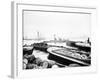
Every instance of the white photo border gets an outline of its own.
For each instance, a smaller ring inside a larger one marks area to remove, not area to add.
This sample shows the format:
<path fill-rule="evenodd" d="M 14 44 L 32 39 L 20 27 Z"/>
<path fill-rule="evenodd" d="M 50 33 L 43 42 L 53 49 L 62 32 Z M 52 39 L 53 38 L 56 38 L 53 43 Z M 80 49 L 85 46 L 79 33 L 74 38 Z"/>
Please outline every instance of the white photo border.
<path fill-rule="evenodd" d="M 12 36 L 13 40 L 13 44 L 12 57 L 11 55 L 12 59 L 12 69 L 11 73 L 12 77 L 16 78 L 20 77 L 18 78 L 29 77 L 35 77 L 55 75 L 60 75 L 64 74 L 64 75 L 68 74 L 77 73 L 89 73 L 96 72 L 97 70 L 97 58 L 96 54 L 97 55 L 95 47 L 96 45 L 95 46 L 95 41 L 94 37 L 95 39 L 94 33 L 95 35 L 94 31 L 96 26 L 96 8 L 88 7 L 82 7 L 66 6 L 61 6 L 51 5 L 47 5 L 31 4 L 23 3 L 13 2 L 12 5 L 13 8 L 12 11 L 13 16 L 12 21 L 12 28 L 13 26 L 12 30 L 13 34 Z M 91 16 L 91 36 L 92 42 L 91 40 L 92 45 L 91 54 L 91 66 L 85 67 L 75 67 L 67 68 L 51 69 L 44 69 L 40 70 L 42 69 L 30 70 L 23 70 L 22 65 L 22 53 L 23 51 L 22 46 L 22 42 L 23 28 L 22 30 L 23 26 L 23 10 L 40 10 L 51 11 L 55 12 L 59 11 L 62 12 L 66 12 L 83 13 L 90 14 Z"/>

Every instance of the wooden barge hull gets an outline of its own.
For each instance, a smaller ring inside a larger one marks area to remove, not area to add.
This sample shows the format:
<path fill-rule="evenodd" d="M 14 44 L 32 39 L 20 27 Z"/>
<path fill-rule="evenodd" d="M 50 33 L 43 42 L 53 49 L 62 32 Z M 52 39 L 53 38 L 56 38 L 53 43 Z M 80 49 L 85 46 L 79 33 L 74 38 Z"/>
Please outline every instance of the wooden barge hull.
<path fill-rule="evenodd" d="M 59 63 L 67 66 L 71 64 L 79 64 L 81 66 L 89 66 L 91 64 L 91 60 L 90 59 L 88 60 L 83 60 L 72 57 L 66 55 L 66 56 L 61 53 L 57 53 L 53 52 L 53 50 L 48 49 L 49 54 L 48 59 L 53 60 Z"/>

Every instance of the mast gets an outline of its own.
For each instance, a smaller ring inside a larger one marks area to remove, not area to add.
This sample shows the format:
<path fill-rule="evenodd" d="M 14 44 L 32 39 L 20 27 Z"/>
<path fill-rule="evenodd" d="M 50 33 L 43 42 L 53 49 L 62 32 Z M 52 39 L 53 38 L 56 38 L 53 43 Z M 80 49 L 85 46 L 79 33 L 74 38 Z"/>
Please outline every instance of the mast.
<path fill-rule="evenodd" d="M 40 40 L 39 37 L 40 39 L 40 34 L 38 30 L 37 32 L 37 38 L 38 42 Z"/>

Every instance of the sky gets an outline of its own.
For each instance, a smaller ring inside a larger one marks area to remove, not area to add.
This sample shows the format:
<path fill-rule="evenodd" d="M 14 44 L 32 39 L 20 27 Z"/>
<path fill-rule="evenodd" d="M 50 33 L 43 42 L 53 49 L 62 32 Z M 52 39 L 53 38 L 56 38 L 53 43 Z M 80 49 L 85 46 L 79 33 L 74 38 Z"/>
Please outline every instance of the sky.
<path fill-rule="evenodd" d="M 45 38 L 46 39 L 53 39 L 55 34 L 56 38 L 57 37 L 64 39 L 77 38 L 85 38 L 90 37 L 90 30 L 91 24 L 90 26 L 91 22 L 91 16 L 90 14 L 70 13 L 65 13 L 53 12 L 33 11 L 24 11 L 24 29 L 23 27 L 24 31 L 23 29 L 24 33 L 23 34 L 24 38 L 33 39 L 37 38 L 37 32 L 39 32 L 41 37 Z"/>

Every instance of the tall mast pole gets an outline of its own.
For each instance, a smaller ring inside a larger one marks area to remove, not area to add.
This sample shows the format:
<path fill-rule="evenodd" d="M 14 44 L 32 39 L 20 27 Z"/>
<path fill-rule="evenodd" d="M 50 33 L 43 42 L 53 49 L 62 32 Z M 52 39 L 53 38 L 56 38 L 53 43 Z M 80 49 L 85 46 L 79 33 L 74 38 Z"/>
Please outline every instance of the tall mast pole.
<path fill-rule="evenodd" d="M 37 30 L 37 38 L 39 42 L 39 32 Z"/>

